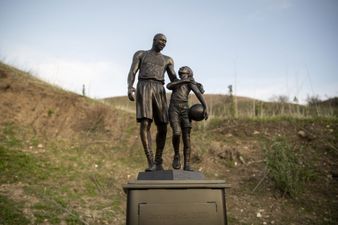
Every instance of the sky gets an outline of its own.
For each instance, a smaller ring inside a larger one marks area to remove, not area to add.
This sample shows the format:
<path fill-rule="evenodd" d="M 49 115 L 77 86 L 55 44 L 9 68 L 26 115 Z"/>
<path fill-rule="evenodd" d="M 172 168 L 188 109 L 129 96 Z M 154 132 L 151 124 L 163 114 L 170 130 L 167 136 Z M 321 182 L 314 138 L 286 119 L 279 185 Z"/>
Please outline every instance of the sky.
<path fill-rule="evenodd" d="M 281 95 L 287 96 L 292 100 L 296 97 L 303 103 L 308 96 L 318 95 L 321 99 L 338 96 L 338 0 L 174 0 L 145 0 L 141 1 L 121 0 L 0 0 L 0 60 L 29 72 L 48 82 L 80 94 L 84 84 L 88 96 L 98 98 L 127 95 L 127 78 L 133 55 L 137 50 L 147 50 L 151 48 L 153 36 L 157 33 L 164 33 L 167 38 L 167 45 L 162 53 L 173 58 L 176 72 L 182 66 L 190 66 L 194 72 L 195 80 L 203 84 L 207 94 L 228 94 L 228 85 L 232 85 L 236 95 L 268 100 Z"/>

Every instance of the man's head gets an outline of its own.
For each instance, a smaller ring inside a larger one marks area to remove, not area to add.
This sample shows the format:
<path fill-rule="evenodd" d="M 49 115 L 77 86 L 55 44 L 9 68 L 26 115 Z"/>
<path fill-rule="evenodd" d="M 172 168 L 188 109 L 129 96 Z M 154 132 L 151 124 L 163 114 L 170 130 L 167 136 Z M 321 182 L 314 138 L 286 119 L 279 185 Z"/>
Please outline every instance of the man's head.
<path fill-rule="evenodd" d="M 153 39 L 153 47 L 152 47 L 155 51 L 160 52 L 162 50 L 163 50 L 166 45 L 167 39 L 165 35 L 160 33 L 159 33 L 155 35 Z"/>
<path fill-rule="evenodd" d="M 180 68 L 178 72 L 179 74 L 180 79 L 185 79 L 193 77 L 193 72 L 191 68 L 187 66 L 184 66 Z"/>

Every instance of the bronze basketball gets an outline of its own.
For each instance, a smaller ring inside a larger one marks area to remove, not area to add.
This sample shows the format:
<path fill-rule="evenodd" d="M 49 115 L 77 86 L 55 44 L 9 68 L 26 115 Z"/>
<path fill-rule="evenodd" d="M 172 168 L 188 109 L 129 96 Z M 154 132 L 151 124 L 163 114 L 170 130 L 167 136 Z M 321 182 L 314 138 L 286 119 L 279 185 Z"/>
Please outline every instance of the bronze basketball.
<path fill-rule="evenodd" d="M 189 116 L 191 120 L 200 121 L 204 119 L 205 119 L 203 112 L 204 110 L 202 105 L 200 104 L 196 104 L 192 106 L 191 106 L 189 110 Z"/>

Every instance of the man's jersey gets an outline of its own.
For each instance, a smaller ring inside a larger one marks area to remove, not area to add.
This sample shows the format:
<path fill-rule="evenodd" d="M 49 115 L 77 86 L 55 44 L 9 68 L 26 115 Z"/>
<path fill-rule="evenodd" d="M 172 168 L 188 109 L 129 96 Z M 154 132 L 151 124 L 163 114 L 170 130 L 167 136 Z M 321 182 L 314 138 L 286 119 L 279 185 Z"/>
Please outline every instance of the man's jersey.
<path fill-rule="evenodd" d="M 164 74 L 166 70 L 167 66 L 167 64 L 165 56 L 161 54 L 157 54 L 151 51 L 145 51 L 144 54 L 143 59 L 142 57 L 141 62 L 139 74 L 139 79 L 151 79 L 160 81 L 164 84 Z"/>

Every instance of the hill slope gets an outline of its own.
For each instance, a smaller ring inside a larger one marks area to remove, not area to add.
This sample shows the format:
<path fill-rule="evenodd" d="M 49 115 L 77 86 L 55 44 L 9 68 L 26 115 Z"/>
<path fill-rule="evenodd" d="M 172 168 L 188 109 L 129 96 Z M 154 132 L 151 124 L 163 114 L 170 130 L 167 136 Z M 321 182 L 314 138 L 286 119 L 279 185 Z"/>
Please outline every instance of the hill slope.
<path fill-rule="evenodd" d="M 135 121 L 134 103 L 126 101 L 126 97 L 119 97 L 110 103 L 97 101 L 68 92 L 41 81 L 24 72 L 0 63 L 0 224 L 125 224 L 125 203 L 126 197 L 121 186 L 131 179 L 135 179 L 138 172 L 144 169 L 146 162 L 138 135 L 138 127 Z M 336 212 L 338 191 L 337 178 L 337 119 L 253 118 L 230 120 L 220 114 L 207 121 L 192 124 L 192 154 L 193 168 L 201 171 L 210 179 L 225 179 L 231 186 L 227 194 L 228 219 L 230 224 L 337 224 L 338 216 Z M 166 169 L 170 167 L 172 155 L 171 133 L 169 129 L 164 156 L 164 162 Z M 216 102 L 216 98 L 210 97 L 206 100 Z M 155 136 L 155 127 L 152 134 Z"/>
<path fill-rule="evenodd" d="M 89 130 L 101 129 L 101 131 L 109 132 L 113 133 L 118 130 L 113 124 L 118 124 L 119 112 L 110 108 L 100 103 L 73 93 L 66 91 L 42 81 L 28 74 L 3 64 L 0 64 L 0 78 L 1 84 L 0 88 L 1 94 L 0 104 L 2 105 L 1 110 L 1 122 L 13 122 L 25 126 L 31 127 L 37 134 L 52 138 L 59 137 L 63 137 L 67 138 L 70 136 L 76 135 L 80 132 L 86 132 Z M 94 119 L 100 120 L 100 113 L 104 120 L 99 124 L 94 124 L 101 122 Z M 106 125 L 106 127 L 96 127 L 94 126 Z"/>
<path fill-rule="evenodd" d="M 0 195 L 5 205 L 0 204 L 0 224 L 23 224 L 27 223 L 42 224 L 77 223 L 100 224 L 114 221 L 118 224 L 123 222 L 124 202 L 121 200 L 125 197 L 119 184 L 127 182 L 128 176 L 133 168 L 127 168 L 128 162 L 124 159 L 130 152 L 125 145 L 136 141 L 136 134 L 132 134 L 136 126 L 135 119 L 129 114 L 97 101 L 65 91 L 33 77 L 29 74 L 4 64 L 0 64 L 0 185 Z M 21 215 L 22 221 L 14 222 L 12 213 Z"/>

